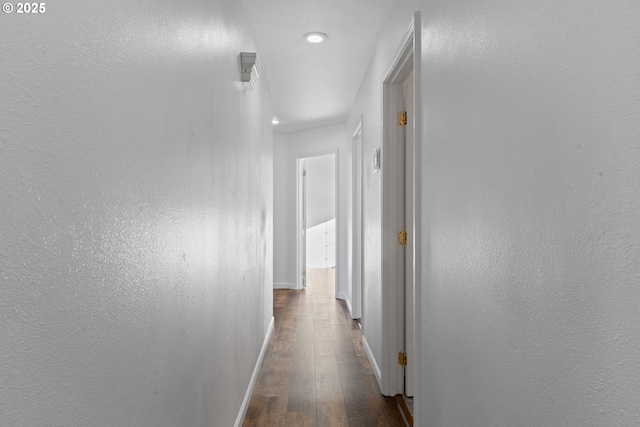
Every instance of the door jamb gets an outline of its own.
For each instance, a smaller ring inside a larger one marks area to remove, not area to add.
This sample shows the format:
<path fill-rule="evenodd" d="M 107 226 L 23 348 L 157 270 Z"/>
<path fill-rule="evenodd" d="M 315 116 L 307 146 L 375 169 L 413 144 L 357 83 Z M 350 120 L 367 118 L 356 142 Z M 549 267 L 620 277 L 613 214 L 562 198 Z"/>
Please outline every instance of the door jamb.
<path fill-rule="evenodd" d="M 363 175 L 363 137 L 363 116 L 361 115 L 359 123 L 352 137 L 353 145 L 352 144 L 353 160 L 352 166 L 353 198 L 352 220 L 353 224 L 352 236 L 353 246 L 352 254 L 353 258 L 352 285 L 352 297 L 351 314 L 353 319 L 359 319 L 362 317 L 363 295 L 363 247 L 362 240 L 363 234 L 362 225 L 363 187 L 362 189 Z M 359 157 L 357 151 L 356 138 L 360 138 Z M 358 170 L 360 173 L 360 188 L 357 188 L 358 180 Z M 357 208 L 359 202 L 360 211 L 359 213 Z M 360 233 L 360 239 L 357 238 Z M 357 229 L 359 224 L 360 230 Z M 361 214 L 359 219 L 358 214 Z"/>
<path fill-rule="evenodd" d="M 404 286 L 397 286 L 399 275 L 404 274 L 403 255 L 397 240 L 398 226 L 404 219 L 399 217 L 397 208 L 400 196 L 397 188 L 403 178 L 404 171 L 400 163 L 402 153 L 396 152 L 398 133 L 397 118 L 395 114 L 398 110 L 398 89 L 412 70 L 416 83 L 414 87 L 414 147 L 419 147 L 421 125 L 419 121 L 420 89 L 419 83 L 420 75 L 420 38 L 415 26 L 420 24 L 420 15 L 417 11 L 403 37 L 395 58 L 383 82 L 383 136 L 382 215 L 382 322 L 383 326 L 382 346 L 383 350 L 382 363 L 381 392 L 388 396 L 402 394 L 404 390 L 404 370 L 398 363 L 398 352 L 404 349 Z M 414 245 L 414 259 L 413 263 L 414 285 L 415 343 L 416 347 L 415 376 L 420 379 L 419 350 L 419 323 L 420 315 L 419 290 L 420 284 L 417 280 L 415 259 L 420 255 L 415 247 L 419 247 L 419 228 L 415 225 L 419 221 L 417 205 L 419 201 L 415 196 L 419 191 L 418 171 L 419 163 L 414 164 L 414 242 L 408 242 Z M 414 404 L 418 399 L 420 390 L 418 379 L 415 384 Z M 414 163 L 417 158 L 418 149 L 414 148 Z M 400 202 L 404 205 L 404 196 Z"/>
<path fill-rule="evenodd" d="M 306 221 L 306 210 L 303 205 L 306 199 L 305 196 L 306 188 L 304 188 L 303 164 L 305 157 L 297 157 L 296 160 L 296 241 L 296 289 L 300 290 L 306 287 L 306 271 L 302 272 L 303 260 L 306 267 L 306 231 L 305 234 L 304 242 L 305 247 L 301 246 L 302 236 L 301 231 Z"/>

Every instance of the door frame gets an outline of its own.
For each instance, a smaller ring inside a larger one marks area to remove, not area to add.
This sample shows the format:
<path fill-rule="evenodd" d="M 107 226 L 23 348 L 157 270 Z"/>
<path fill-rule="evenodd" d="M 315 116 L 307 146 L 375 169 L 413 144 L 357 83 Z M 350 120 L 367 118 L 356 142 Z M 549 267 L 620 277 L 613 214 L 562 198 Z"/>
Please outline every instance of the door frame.
<path fill-rule="evenodd" d="M 304 159 L 329 155 L 334 155 L 335 179 L 334 193 L 335 203 L 334 213 L 336 222 L 335 237 L 335 255 L 336 259 L 335 272 L 335 288 L 334 293 L 337 298 L 339 294 L 339 280 L 341 268 L 340 261 L 340 247 L 338 243 L 340 238 L 341 222 L 339 216 L 340 209 L 339 202 L 339 147 L 334 149 L 331 149 L 311 152 L 299 153 L 295 155 L 296 173 L 295 181 L 296 183 L 296 278 L 296 289 L 303 289 L 302 260 L 301 262 L 302 251 L 306 251 L 306 248 L 301 248 L 301 226 L 303 221 L 300 191 L 302 183 L 302 175 L 300 172 L 300 167 Z"/>
<path fill-rule="evenodd" d="M 306 288 L 306 201 L 306 172 L 304 168 L 304 162 L 306 158 L 296 158 L 296 247 L 296 289 L 302 289 Z"/>
<path fill-rule="evenodd" d="M 415 381 L 414 404 L 419 400 L 420 390 L 420 308 L 421 288 L 420 275 L 417 271 L 415 259 L 420 259 L 420 208 L 420 199 L 419 150 L 421 133 L 420 90 L 421 63 L 420 58 L 420 13 L 416 12 L 402 39 L 396 55 L 383 80 L 383 124 L 382 213 L 382 365 L 381 392 L 389 397 L 404 393 L 404 370 L 398 363 L 398 352 L 404 351 L 405 309 L 404 286 L 398 286 L 404 279 L 405 270 L 404 261 L 404 251 L 398 243 L 398 234 L 404 221 L 404 206 L 397 207 L 404 203 L 404 194 L 397 189 L 404 188 L 404 149 L 398 150 L 398 139 L 401 135 L 401 130 L 397 124 L 398 107 L 403 83 L 413 70 L 414 76 L 414 121 L 408 125 L 414 126 L 414 213 L 414 240 L 407 243 L 413 245 L 413 270 L 414 286 L 414 305 Z"/>
<path fill-rule="evenodd" d="M 352 248 L 353 266 L 352 272 L 351 315 L 353 319 L 361 319 L 363 310 L 363 287 L 364 283 L 363 276 L 363 205 L 363 190 L 362 186 L 363 180 L 363 116 L 361 115 L 359 123 L 352 137 L 352 169 L 353 197 L 352 222 L 353 226 L 352 233 L 353 244 Z"/>

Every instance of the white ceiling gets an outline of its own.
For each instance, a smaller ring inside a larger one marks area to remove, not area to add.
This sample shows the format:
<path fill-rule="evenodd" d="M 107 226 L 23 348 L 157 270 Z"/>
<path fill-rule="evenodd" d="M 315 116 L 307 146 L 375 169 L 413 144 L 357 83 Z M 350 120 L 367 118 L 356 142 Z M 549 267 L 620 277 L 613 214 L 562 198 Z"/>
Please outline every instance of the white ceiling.
<path fill-rule="evenodd" d="M 278 132 L 290 132 L 344 122 L 361 83 L 377 42 L 378 31 L 394 0 L 244 0 L 246 11 L 253 27 L 258 48 L 258 61 L 271 89 L 275 113 L 282 123 L 274 128 Z M 303 34 L 313 31 L 323 32 L 329 35 L 328 41 L 318 45 L 311 44 L 302 39 Z"/>

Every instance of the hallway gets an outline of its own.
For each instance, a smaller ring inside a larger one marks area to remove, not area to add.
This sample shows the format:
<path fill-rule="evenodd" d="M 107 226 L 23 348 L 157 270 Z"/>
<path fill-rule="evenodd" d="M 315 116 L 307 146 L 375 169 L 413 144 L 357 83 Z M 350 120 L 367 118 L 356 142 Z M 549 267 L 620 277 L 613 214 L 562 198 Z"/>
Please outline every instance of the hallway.
<path fill-rule="evenodd" d="M 350 317 L 345 302 L 334 298 L 333 269 L 309 269 L 308 274 L 308 287 L 305 291 L 274 290 L 274 308 L 275 326 L 244 422 L 243 426 L 317 426 L 404 426 L 403 421 L 393 398 L 388 398 L 381 395 L 372 370 L 362 346 L 360 329 Z"/>

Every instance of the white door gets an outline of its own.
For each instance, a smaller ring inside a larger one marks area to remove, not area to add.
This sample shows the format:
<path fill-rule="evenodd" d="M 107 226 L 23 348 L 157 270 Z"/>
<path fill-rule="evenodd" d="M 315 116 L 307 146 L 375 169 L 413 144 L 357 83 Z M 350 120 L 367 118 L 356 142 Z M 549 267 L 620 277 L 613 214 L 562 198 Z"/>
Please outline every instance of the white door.
<path fill-rule="evenodd" d="M 414 164 L 413 160 L 414 144 L 414 89 L 414 77 L 412 72 L 403 84 L 403 88 L 407 121 L 405 136 L 405 186 L 405 230 L 407 234 L 407 244 L 405 252 L 405 346 L 407 357 L 407 365 L 405 371 L 405 395 L 411 398 L 414 394 L 415 356 L 415 346 L 414 283 L 414 264 L 413 248 L 414 242 L 413 218 L 414 190 Z"/>

